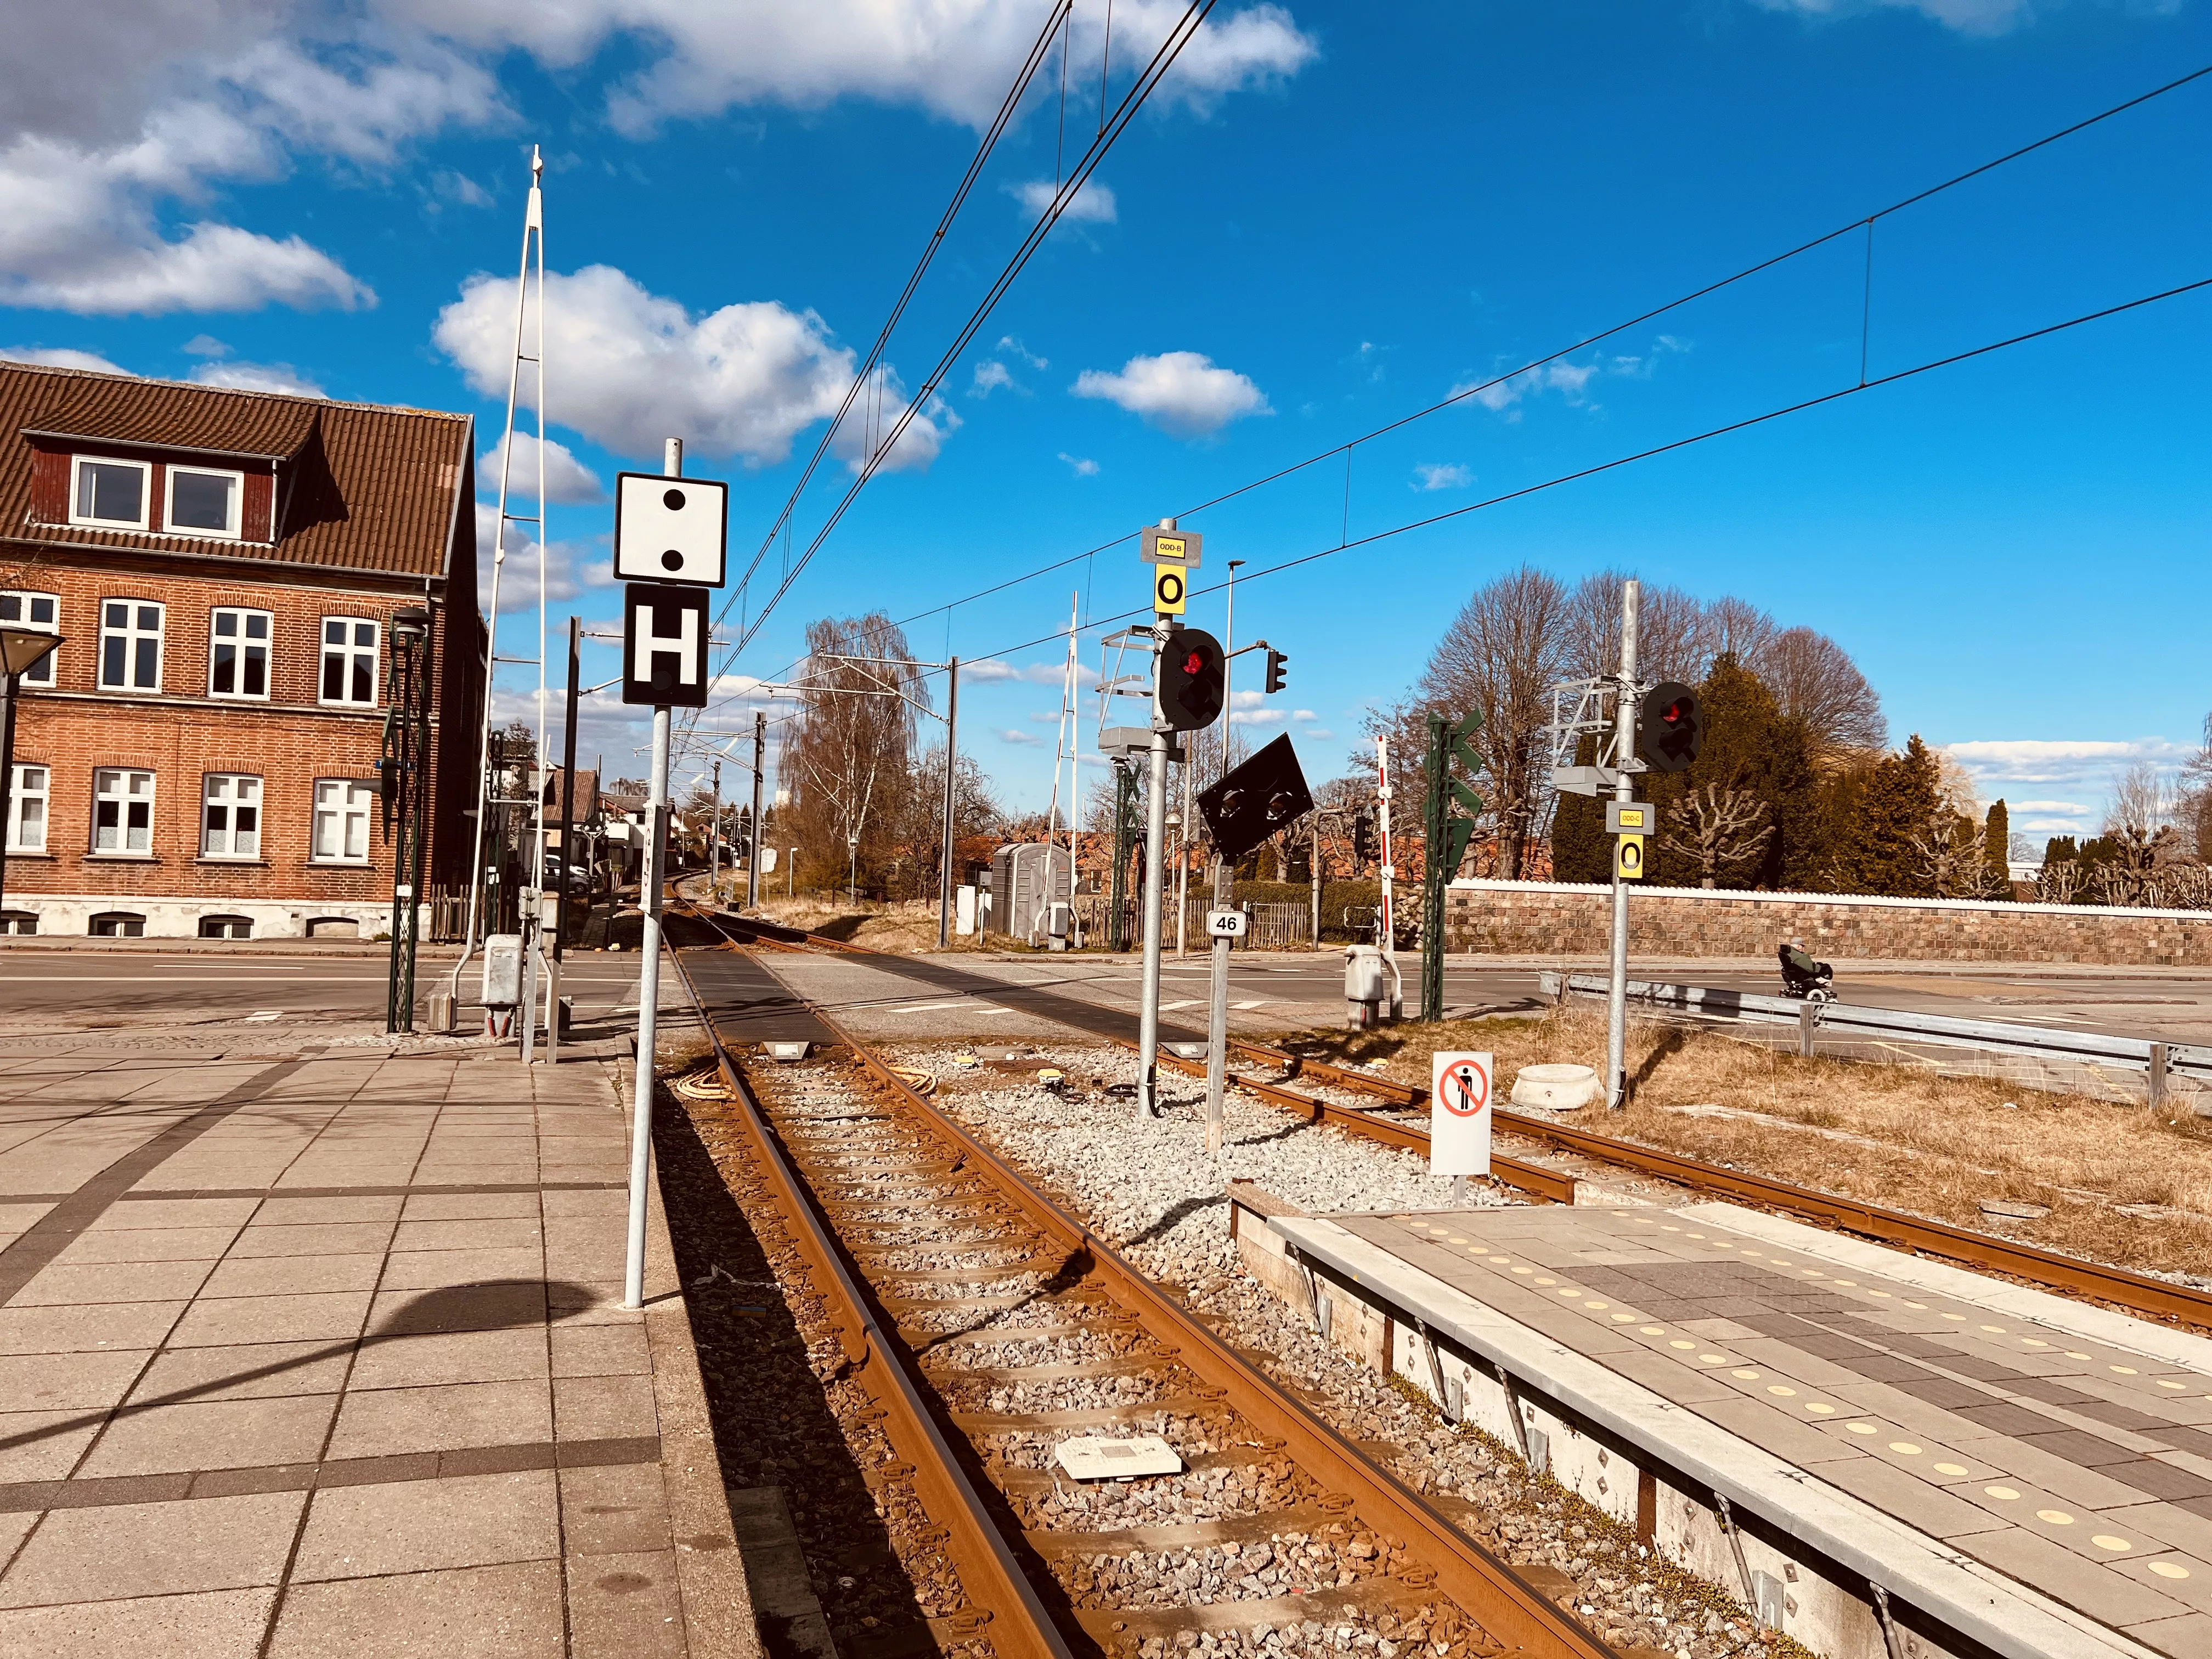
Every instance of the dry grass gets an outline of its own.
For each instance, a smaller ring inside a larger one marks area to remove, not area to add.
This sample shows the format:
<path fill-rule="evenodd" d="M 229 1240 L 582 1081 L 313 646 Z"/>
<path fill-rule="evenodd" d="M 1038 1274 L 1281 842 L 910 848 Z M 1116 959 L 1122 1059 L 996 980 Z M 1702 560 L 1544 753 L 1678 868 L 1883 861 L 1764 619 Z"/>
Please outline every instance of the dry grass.
<path fill-rule="evenodd" d="M 933 952 L 938 949 L 939 908 L 935 900 L 850 903 L 833 895 L 799 895 L 790 898 L 763 894 L 761 912 L 781 925 L 820 933 L 836 940 L 893 954 Z M 955 933 L 951 944 L 955 951 L 984 949 L 981 934 L 963 938 Z"/>
<path fill-rule="evenodd" d="M 1703 1159 L 2124 1266 L 2212 1278 L 2212 1127 L 2188 1114 L 2157 1119 L 2140 1106 L 2024 1091 L 1987 1079 L 1940 1077 L 1918 1067 L 1797 1058 L 1711 1031 L 1653 1021 L 1632 1021 L 1626 1043 L 1634 1104 L 1623 1114 L 1577 1113 L 1579 1125 Z M 1382 1060 L 1392 1077 L 1426 1086 L 1433 1049 L 1468 1048 L 1494 1051 L 1502 1091 L 1522 1066 L 1547 1061 L 1602 1066 L 1606 1022 L 1600 1010 L 1563 1008 L 1538 1018 L 1500 1018 L 1357 1033 L 1317 1033 L 1294 1046 L 1315 1055 Z M 1984 1200 L 2016 1200 L 2051 1206 L 2042 1219 L 2004 1222 L 1978 1209 Z M 1668 1110 L 1701 1103 L 1760 1114 L 1765 1121 Z M 2118 1206 L 2157 1206 L 2175 1212 L 2147 1218 L 2119 1213 Z"/>

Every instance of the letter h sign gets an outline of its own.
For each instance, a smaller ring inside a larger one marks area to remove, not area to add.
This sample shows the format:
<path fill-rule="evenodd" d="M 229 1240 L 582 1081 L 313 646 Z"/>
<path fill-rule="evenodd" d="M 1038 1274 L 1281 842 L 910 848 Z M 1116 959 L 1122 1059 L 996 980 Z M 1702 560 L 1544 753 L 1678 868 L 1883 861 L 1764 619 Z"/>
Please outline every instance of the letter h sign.
<path fill-rule="evenodd" d="M 710 591 L 702 588 L 632 583 L 626 586 L 623 699 L 625 704 L 704 708 L 707 698 Z"/>

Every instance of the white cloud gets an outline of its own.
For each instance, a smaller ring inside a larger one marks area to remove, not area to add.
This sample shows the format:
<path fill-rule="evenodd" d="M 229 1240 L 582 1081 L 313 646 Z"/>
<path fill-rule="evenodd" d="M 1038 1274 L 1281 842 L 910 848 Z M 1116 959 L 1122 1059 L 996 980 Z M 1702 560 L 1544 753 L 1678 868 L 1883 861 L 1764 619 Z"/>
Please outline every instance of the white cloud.
<path fill-rule="evenodd" d="M 240 361 L 204 362 L 189 378 L 196 384 L 232 389 L 273 392 L 317 398 L 328 397 L 325 390 L 288 363 L 259 364 Z"/>
<path fill-rule="evenodd" d="M 1112 189 L 1094 179 L 1086 180 L 1060 212 L 1057 224 L 1117 222 L 1117 202 Z M 1042 218 L 1059 193 L 1060 186 L 1052 180 L 1037 179 L 1001 186 L 1006 192 L 1015 198 L 1026 217 L 1033 222 Z"/>
<path fill-rule="evenodd" d="M 1064 451 L 1058 453 L 1057 459 L 1070 466 L 1074 475 L 1079 477 L 1096 477 L 1100 472 L 1100 465 L 1094 459 L 1079 458 Z"/>
<path fill-rule="evenodd" d="M 2006 33 L 2021 22 L 2032 21 L 2039 9 L 2033 0 L 1754 0 L 1763 9 L 1787 11 L 1823 20 L 1863 14 L 1884 6 L 1913 10 L 1946 27 L 1963 33 L 1986 36 Z"/>
<path fill-rule="evenodd" d="M 547 352 L 561 366 L 551 418 L 620 454 L 658 456 L 664 436 L 678 433 L 703 455 L 738 455 L 752 465 L 775 465 L 787 457 L 797 433 L 836 413 L 854 373 L 854 353 L 832 343 L 822 318 L 771 301 L 741 301 L 696 318 L 678 301 L 655 295 L 614 267 L 593 264 L 573 274 L 547 276 Z M 505 395 L 512 349 L 514 293 L 511 279 L 480 273 L 464 283 L 461 298 L 441 311 L 434 333 L 437 344 L 459 364 L 471 386 L 489 397 Z M 858 398 L 837 439 L 836 452 L 854 464 L 906 408 L 895 374 L 880 370 L 878 390 Z M 927 466 L 958 420 L 939 401 L 908 425 L 886 465 L 888 470 Z"/>
<path fill-rule="evenodd" d="M 1656 336 L 1649 350 L 1639 354 L 1617 354 L 1582 363 L 1556 361 L 1535 366 L 1500 379 L 1488 374 L 1454 384 L 1448 395 L 1453 399 L 1467 396 L 1494 412 L 1506 413 L 1511 422 L 1522 418 L 1517 406 L 1525 398 L 1546 392 L 1556 392 L 1571 407 L 1589 406 L 1591 382 L 1603 378 L 1650 380 L 1660 359 L 1689 351 L 1689 343 L 1673 335 Z"/>
<path fill-rule="evenodd" d="M 203 331 L 185 343 L 180 349 L 186 355 L 209 358 L 222 358 L 228 356 L 232 349 L 225 343 Z"/>
<path fill-rule="evenodd" d="M 1302 722 L 1313 722 L 1319 718 L 1315 712 L 1308 709 L 1298 709 L 1292 711 L 1291 717 L 1293 720 Z"/>
<path fill-rule="evenodd" d="M 1005 743 L 1022 746 L 1042 745 L 1043 740 L 1038 736 L 1018 728 L 1007 728 L 997 732 L 995 735 Z"/>
<path fill-rule="evenodd" d="M 1118 373 L 1084 370 L 1072 389 L 1075 396 L 1107 400 L 1179 438 L 1210 435 L 1236 419 L 1274 412 L 1261 391 L 1246 375 L 1217 366 L 1205 355 L 1187 351 L 1173 351 L 1152 356 L 1135 356 Z"/>
<path fill-rule="evenodd" d="M 1310 728 L 1305 734 L 1309 738 L 1317 741 L 1334 741 L 1334 734 L 1333 731 L 1317 727 Z"/>
<path fill-rule="evenodd" d="M 133 373 L 94 353 L 71 349 L 14 346 L 0 348 L 0 361 L 119 374 L 130 374 Z"/>
<path fill-rule="evenodd" d="M 1257 690 L 1240 690 L 1231 692 L 1230 723 L 1244 726 L 1268 726 L 1282 724 L 1289 718 L 1282 709 L 1267 707 L 1265 693 Z"/>
<path fill-rule="evenodd" d="M 590 504 L 605 500 L 602 481 L 562 443 L 550 439 L 544 444 L 546 500 L 561 504 Z M 514 467 L 509 481 L 510 496 L 533 500 L 536 494 L 538 441 L 534 434 L 518 430 L 515 435 Z M 477 485 L 480 496 L 496 501 L 502 444 L 496 442 L 478 459 Z"/>
<path fill-rule="evenodd" d="M 995 349 L 1018 358 L 1032 369 L 1042 371 L 1050 366 L 1048 360 L 1030 351 L 1018 337 L 1008 335 L 1001 337 Z"/>
<path fill-rule="evenodd" d="M 963 684 L 988 684 L 1017 683 L 1059 687 L 1064 681 L 1066 672 L 1064 659 L 1018 665 L 994 657 L 962 661 L 959 672 Z M 1096 669 L 1079 661 L 1076 672 L 1079 690 L 1096 686 L 1100 676 Z M 1054 713 L 1040 717 L 1055 720 L 1059 716 Z"/>
<path fill-rule="evenodd" d="M 1462 488 L 1472 483 L 1474 475 L 1465 465 L 1450 463 L 1447 464 L 1419 464 L 1413 468 L 1419 481 L 1413 487 L 1423 492 Z"/>
<path fill-rule="evenodd" d="M 2045 800 L 2026 799 L 2014 804 L 2012 810 L 2026 812 L 2037 812 L 2075 814 L 2087 814 L 2094 809 L 2088 805 L 2062 800 Z"/>
<path fill-rule="evenodd" d="M 992 391 L 1017 386 L 1012 375 L 1004 364 L 994 359 L 988 359 L 975 365 L 969 396 L 978 398 L 987 398 Z"/>
<path fill-rule="evenodd" d="M 534 610 L 538 603 L 538 544 L 530 532 L 533 526 L 515 521 L 510 525 L 500 584 L 499 609 L 501 614 Z M 589 562 L 583 546 L 556 539 L 546 544 L 545 596 L 550 604 L 576 599 L 586 588 L 612 586 L 611 561 Z M 478 552 L 479 608 L 489 610 L 498 520 L 496 503 L 478 500 L 476 507 Z"/>
<path fill-rule="evenodd" d="M 1943 752 L 1965 767 L 1983 801 L 2006 797 L 2014 828 L 2026 833 L 2094 834 L 2104 807 L 2082 804 L 2104 800 L 2119 773 L 2142 761 L 2170 773 L 2196 753 L 2196 746 L 2155 736 L 2127 740 L 1990 739 L 1942 744 Z"/>

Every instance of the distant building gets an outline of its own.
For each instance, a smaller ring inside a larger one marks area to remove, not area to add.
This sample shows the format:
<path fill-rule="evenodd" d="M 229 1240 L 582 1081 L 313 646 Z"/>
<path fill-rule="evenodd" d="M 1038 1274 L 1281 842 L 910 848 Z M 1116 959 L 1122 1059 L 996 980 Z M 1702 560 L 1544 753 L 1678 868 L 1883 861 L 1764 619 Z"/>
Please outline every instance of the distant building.
<path fill-rule="evenodd" d="M 395 876 L 378 774 L 392 682 L 394 612 L 427 608 L 434 648 L 426 886 L 463 886 L 468 879 L 486 635 L 477 606 L 472 421 L 465 416 L 0 363 L 0 622 L 57 630 L 66 642 L 26 680 L 19 708 L 0 926 L 19 933 L 234 938 L 371 935 L 388 927 Z"/>

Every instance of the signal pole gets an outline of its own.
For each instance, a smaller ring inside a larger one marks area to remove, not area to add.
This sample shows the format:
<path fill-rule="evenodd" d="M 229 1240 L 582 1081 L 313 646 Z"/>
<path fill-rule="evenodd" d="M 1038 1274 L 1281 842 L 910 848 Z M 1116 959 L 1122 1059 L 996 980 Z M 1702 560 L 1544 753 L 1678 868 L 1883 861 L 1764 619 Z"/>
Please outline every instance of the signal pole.
<path fill-rule="evenodd" d="M 760 902 L 761 849 L 764 844 L 762 811 L 765 742 L 765 714 L 757 709 L 756 715 L 750 829 L 750 843 L 748 852 L 747 908 L 757 911 Z"/>
<path fill-rule="evenodd" d="M 1613 886 L 1613 907 L 1605 1098 L 1609 1110 L 1626 1108 L 1625 1038 L 1628 933 L 1628 889 L 1616 855 Z M 1633 799 L 1633 773 L 1629 769 L 1637 753 L 1637 664 L 1640 582 L 1632 578 L 1624 585 L 1621 659 L 1618 690 L 1615 800 L 1625 803 Z"/>
<path fill-rule="evenodd" d="M 1138 1108 L 1140 1118 L 1158 1116 L 1158 1058 L 1163 906 L 1166 766 L 1171 736 L 1164 727 L 1157 696 L 1166 645 L 1175 624 L 1169 616 L 1157 612 L 1152 635 L 1152 664 L 1155 699 L 1148 772 Z M 1176 527 L 1174 518 L 1159 520 L 1160 529 L 1171 532 Z"/>

